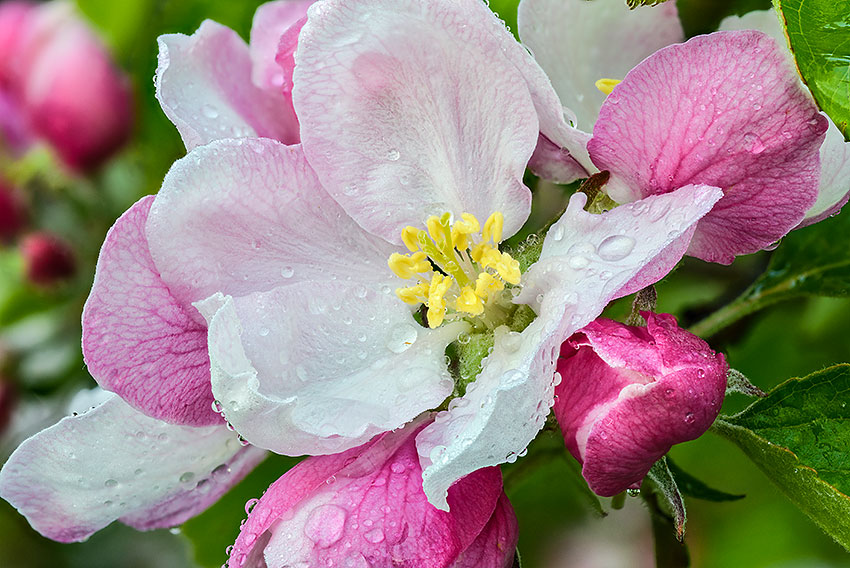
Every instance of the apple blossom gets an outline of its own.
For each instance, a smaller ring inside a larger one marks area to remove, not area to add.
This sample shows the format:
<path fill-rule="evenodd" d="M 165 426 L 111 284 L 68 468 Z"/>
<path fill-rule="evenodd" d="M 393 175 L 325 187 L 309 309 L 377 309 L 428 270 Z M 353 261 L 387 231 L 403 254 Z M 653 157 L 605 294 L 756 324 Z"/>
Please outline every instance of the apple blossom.
<path fill-rule="evenodd" d="M 556 389 L 554 411 L 570 453 L 583 464 L 582 472 L 592 490 L 603 496 L 611 496 L 637 486 L 655 462 L 667 453 L 674 444 L 695 439 L 707 430 L 717 417 L 725 394 L 727 365 L 722 354 L 717 354 L 701 339 L 678 327 L 672 315 L 643 312 L 647 326 L 628 326 L 602 317 L 584 327 L 563 344 L 557 368 L 563 379 Z"/>
<path fill-rule="evenodd" d="M 40 138 L 46 140 L 69 167 L 80 170 L 96 167 L 112 155 L 126 141 L 132 126 L 132 99 L 127 79 L 116 69 L 105 48 L 85 22 L 74 13 L 71 4 L 56 1 L 39 5 L 13 1 L 0 7 L 0 51 L 3 61 L 0 65 L 0 87 L 3 99 L 2 124 L 14 150 L 25 146 L 27 139 Z"/>
<path fill-rule="evenodd" d="M 589 102 L 584 114 L 591 125 L 598 100 L 586 94 L 595 73 L 602 82 L 599 87 L 609 94 L 602 103 L 585 156 L 569 148 L 570 154 L 590 172 L 607 169 L 612 176 L 605 190 L 617 202 L 628 202 L 649 195 L 667 192 L 684 184 L 697 183 L 723 188 L 725 198 L 700 222 L 687 254 L 709 261 L 729 264 L 736 255 L 754 252 L 772 244 L 800 223 L 817 198 L 820 166 L 816 151 L 821 145 L 827 123 L 773 41 L 758 32 L 722 32 L 694 38 L 683 44 L 669 45 L 650 55 L 628 72 L 622 82 L 609 74 L 622 72 L 658 47 L 675 40 L 680 31 L 672 4 L 638 11 L 644 19 L 633 31 L 620 33 L 632 21 L 624 18 L 623 7 L 613 8 L 615 0 L 554 2 L 550 0 L 523 0 L 520 10 L 520 35 L 534 50 L 557 85 L 583 84 L 578 93 L 560 92 L 565 101 L 582 95 Z M 611 25 L 612 41 L 583 41 L 585 31 Z M 556 142 L 538 150 L 538 162 L 564 157 Z M 576 38 L 574 53 L 567 59 L 568 44 L 554 41 L 556 33 Z M 559 174 L 558 162 L 536 168 L 541 173 Z M 573 59 L 585 63 L 574 68 L 564 68 Z"/>
<path fill-rule="evenodd" d="M 460 480 L 449 492 L 450 512 L 441 511 L 429 504 L 421 487 L 421 470 L 415 445 L 415 435 L 425 425 L 422 419 L 401 430 L 382 434 L 366 444 L 339 454 L 307 458 L 285 474 L 266 491 L 261 499 L 249 502 L 246 508 L 250 513 L 234 546 L 230 548 L 229 568 L 301 566 L 414 566 L 424 568 L 506 568 L 512 565 L 518 533 L 513 511 L 503 491 L 498 468 L 482 469 Z"/>

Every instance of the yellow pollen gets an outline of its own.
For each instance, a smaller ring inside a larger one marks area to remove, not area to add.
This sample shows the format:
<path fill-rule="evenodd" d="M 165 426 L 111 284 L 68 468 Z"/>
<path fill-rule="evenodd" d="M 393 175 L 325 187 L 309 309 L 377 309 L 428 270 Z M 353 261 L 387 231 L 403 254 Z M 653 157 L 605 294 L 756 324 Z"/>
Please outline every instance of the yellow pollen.
<path fill-rule="evenodd" d="M 494 212 L 483 225 L 474 216 L 466 212 L 453 224 L 449 213 L 426 219 L 426 231 L 409 226 L 401 231 L 402 240 L 411 254 L 393 253 L 387 261 L 391 270 L 402 279 L 417 281 L 412 286 L 397 288 L 396 294 L 404 302 L 413 305 L 424 304 L 427 309 L 426 317 L 429 328 L 439 327 L 445 320 L 482 316 L 487 323 L 486 309 L 505 288 L 506 284 L 519 285 L 521 276 L 519 263 L 508 254 L 500 251 L 498 246 L 503 235 L 504 216 L 499 212 Z"/>
<path fill-rule="evenodd" d="M 621 80 L 606 78 L 601 78 L 595 82 L 595 87 L 600 91 L 606 95 L 610 95 L 613 90 L 618 84 L 622 82 Z"/>

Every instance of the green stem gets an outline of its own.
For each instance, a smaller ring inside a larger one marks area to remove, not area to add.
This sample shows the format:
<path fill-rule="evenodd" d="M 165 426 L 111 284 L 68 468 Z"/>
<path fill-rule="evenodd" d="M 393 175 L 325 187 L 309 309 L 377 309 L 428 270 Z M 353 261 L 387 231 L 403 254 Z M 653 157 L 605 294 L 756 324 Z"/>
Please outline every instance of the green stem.
<path fill-rule="evenodd" d="M 626 491 L 616 495 L 612 497 L 611 504 L 611 508 L 615 510 L 619 510 L 623 508 L 625 503 L 626 497 Z"/>
<path fill-rule="evenodd" d="M 676 537 L 676 531 L 672 520 L 661 508 L 658 501 L 658 495 L 648 488 L 645 482 L 641 488 L 641 496 L 649 509 L 654 540 L 656 563 L 656 568 L 686 568 L 690 566 L 690 558 L 688 550 L 684 543 L 678 541 Z"/>

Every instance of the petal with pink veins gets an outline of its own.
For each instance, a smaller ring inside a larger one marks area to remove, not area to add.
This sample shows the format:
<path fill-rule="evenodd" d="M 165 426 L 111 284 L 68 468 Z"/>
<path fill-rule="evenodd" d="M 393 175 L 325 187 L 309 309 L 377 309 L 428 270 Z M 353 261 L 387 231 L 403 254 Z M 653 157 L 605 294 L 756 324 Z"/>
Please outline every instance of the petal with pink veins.
<path fill-rule="evenodd" d="M 365 445 L 340 454 L 309 458 L 288 472 L 270 487 L 251 512 L 232 551 L 229 564 L 232 568 L 335 565 L 344 566 L 415 566 L 421 568 L 443 568 L 451 565 L 464 550 L 482 547 L 478 537 L 487 542 L 516 542 L 515 519 L 509 505 L 505 506 L 499 471 L 493 468 L 478 471 L 462 480 L 450 490 L 449 499 L 453 506 L 450 513 L 437 510 L 427 502 L 421 487 L 421 473 L 414 444 L 415 433 L 421 428 L 422 420 L 399 431 L 384 434 Z M 513 557 L 513 548 L 502 551 L 503 557 Z"/>
<path fill-rule="evenodd" d="M 721 196 L 720 189 L 707 187 L 687 187 L 673 193 L 618 207 L 607 213 L 595 216 L 582 210 L 587 197 L 582 194 L 573 196 L 566 212 L 550 229 L 545 239 L 540 259 L 523 275 L 522 292 L 514 301 L 530 305 L 539 316 L 521 333 L 497 330 L 493 352 L 483 360 L 481 372 L 462 397 L 452 402 L 449 408 L 418 435 L 417 446 L 423 466 L 424 490 L 437 508 L 446 508 L 445 493 L 454 481 L 472 471 L 512 460 L 525 449 L 543 425 L 553 403 L 555 364 L 561 343 L 571 334 L 597 317 L 609 301 L 621 296 L 626 285 L 634 282 L 635 276 L 709 211 Z M 665 255 L 671 269 L 678 259 Z"/>
<path fill-rule="evenodd" d="M 688 184 L 704 184 L 722 188 L 726 195 L 699 224 L 687 253 L 710 262 L 730 263 L 736 255 L 754 252 L 771 244 L 797 225 L 815 201 L 820 167 L 817 153 L 827 126 L 774 40 L 756 31 L 716 32 L 662 49 L 634 68 L 609 96 L 603 106 L 588 148 L 597 167 L 611 171 L 609 192 L 616 201 L 630 201 L 643 196 L 664 193 Z"/>
<path fill-rule="evenodd" d="M 38 532 L 51 539 L 63 542 L 81 541 L 116 520 L 142 530 L 175 526 L 202 512 L 239 481 L 266 456 L 264 451 L 239 445 L 235 435 L 223 426 L 193 427 L 171 425 L 139 413 L 113 394 L 110 399 L 84 414 L 68 417 L 25 441 L 11 456 L 0 473 L 0 495 L 18 509 Z"/>
<path fill-rule="evenodd" d="M 469 326 L 459 322 L 432 330 L 421 327 L 413 318 L 410 309 L 387 288 L 339 281 L 306 281 L 238 298 L 226 298 L 210 320 L 209 335 L 213 393 L 223 406 L 226 418 L 250 443 L 287 455 L 336 453 L 364 443 L 376 434 L 402 426 L 424 411 L 438 406 L 452 392 L 454 384 L 445 363 L 445 347 Z"/>
<path fill-rule="evenodd" d="M 282 95 L 263 91 L 251 81 L 252 65 L 248 47 L 235 31 L 207 19 L 193 35 L 173 34 L 161 35 L 158 40 L 160 52 L 155 79 L 156 93 L 164 112 L 175 125 L 180 133 L 187 150 L 224 138 L 261 136 L 275 139 L 287 144 L 298 143 L 298 123 L 288 103 Z"/>
<path fill-rule="evenodd" d="M 89 371 L 102 387 L 118 394 L 134 407 L 148 415 L 168 422 L 200 426 L 221 423 L 221 417 L 211 409 L 213 398 L 209 381 L 210 377 L 206 325 L 195 309 L 176 300 L 162 280 L 151 256 L 144 229 L 154 197 L 149 196 L 140 200 L 118 219 L 107 235 L 99 256 L 93 286 L 82 315 L 82 349 Z"/>
<path fill-rule="evenodd" d="M 596 81 L 603 78 L 622 79 L 630 69 L 660 48 L 685 40 L 675 3 L 669 2 L 653 7 L 641 7 L 632 11 L 622 0 L 521 0 L 518 14 L 519 34 L 522 41 L 532 52 L 536 60 L 547 73 L 562 103 L 576 113 L 578 128 L 591 130 L 606 96 L 595 87 Z"/>
<path fill-rule="evenodd" d="M 231 139 L 218 141 L 195 149 L 172 166 L 152 207 L 147 226 L 147 234 L 153 258 L 172 294 L 186 304 L 203 300 L 216 292 L 239 296 L 309 280 L 341 280 L 384 285 L 395 284 L 397 280 L 387 265 L 387 258 L 398 248 L 362 230 L 322 188 L 298 146 L 287 146 L 269 139 Z"/>
<path fill-rule="evenodd" d="M 500 23 L 491 12 L 483 22 L 481 15 L 488 8 L 478 0 L 432 3 L 415 0 L 332 0 L 312 5 L 296 51 L 293 99 L 301 123 L 304 151 L 326 189 L 360 225 L 372 232 L 400 245 L 400 230 L 406 225 L 420 226 L 430 214 L 469 212 L 485 220 L 494 210 L 504 213 L 506 237 L 517 231 L 529 215 L 531 194 L 521 181 L 538 136 L 537 116 L 527 87 L 511 62 L 493 55 L 489 26 Z"/>

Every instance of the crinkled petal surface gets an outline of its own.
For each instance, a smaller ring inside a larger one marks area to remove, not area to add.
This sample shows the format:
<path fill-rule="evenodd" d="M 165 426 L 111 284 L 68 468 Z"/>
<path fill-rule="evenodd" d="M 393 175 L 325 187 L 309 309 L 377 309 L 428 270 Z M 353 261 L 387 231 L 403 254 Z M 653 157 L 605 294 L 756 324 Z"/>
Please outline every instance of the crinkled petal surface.
<path fill-rule="evenodd" d="M 314 0 L 277 0 L 260 5 L 255 12 L 251 31 L 250 44 L 250 52 L 253 63 L 252 78 L 255 85 L 270 92 L 282 93 L 286 78 L 283 70 L 276 60 L 282 36 L 294 25 L 307 16 L 307 10 Z"/>
<path fill-rule="evenodd" d="M 13 454 L 0 472 L 0 495 L 18 509 L 41 535 L 63 542 L 81 541 L 116 520 L 143 530 L 178 525 L 207 508 L 265 457 L 265 451 L 239 445 L 234 434 L 223 426 L 193 427 L 171 425 L 140 414 L 114 395 L 98 407 L 78 416 L 68 417 L 24 442 Z"/>
<path fill-rule="evenodd" d="M 345 280 L 368 283 L 395 283 L 396 279 L 385 263 L 389 255 L 399 249 L 361 229 L 322 188 L 298 146 L 287 146 L 269 139 L 219 140 L 195 150 L 172 166 L 151 209 L 147 232 L 154 261 L 174 296 L 187 304 L 203 300 L 216 293 L 239 296 L 309 280 Z"/>
<path fill-rule="evenodd" d="M 536 60 L 547 73 L 562 103 L 576 113 L 578 127 L 588 130 L 592 129 L 606 96 L 595 87 L 595 82 L 600 78 L 622 79 L 632 67 L 659 49 L 671 44 L 683 41 L 684 35 L 674 2 L 667 2 L 654 7 L 642 7 L 630 11 L 625 1 L 615 0 L 521 0 L 518 13 L 519 35 L 524 44 L 531 49 Z"/>
<path fill-rule="evenodd" d="M 193 308 L 176 300 L 162 279 L 152 259 L 144 229 L 154 197 L 150 195 L 140 200 L 118 219 L 107 235 L 99 256 L 94 282 L 82 316 L 82 350 L 89 371 L 103 388 L 117 393 L 131 405 L 147 415 L 173 423 L 199 426 L 221 423 L 221 418 L 213 412 L 206 327 Z"/>
<path fill-rule="evenodd" d="M 669 315 L 644 312 L 648 327 L 631 327 L 604 319 L 596 320 L 571 339 L 569 353 L 559 361 L 558 368 L 563 378 L 556 390 L 557 397 L 554 408 L 568 448 L 583 464 L 583 473 L 593 491 L 604 496 L 612 496 L 638 484 L 653 465 L 675 444 L 695 439 L 708 429 L 719 412 L 725 392 L 727 366 L 724 357 L 713 352 L 704 341 L 677 326 L 675 319 Z"/>
<path fill-rule="evenodd" d="M 833 122 L 827 117 L 829 127 L 820 151 L 821 173 L 817 200 L 807 212 L 800 226 L 810 225 L 838 212 L 848 200 L 850 196 L 850 146 Z M 719 30 L 743 30 L 754 29 L 767 34 L 774 39 L 784 52 L 790 64 L 795 65 L 793 55 L 788 47 L 786 38 L 777 14 L 774 10 L 752 11 L 742 16 L 731 16 L 724 19 L 719 26 Z"/>
<path fill-rule="evenodd" d="M 431 330 L 419 326 L 406 306 L 386 287 L 379 288 L 360 283 L 307 281 L 244 297 L 226 299 L 210 321 L 209 337 L 213 393 L 222 404 L 227 419 L 250 443 L 287 455 L 335 453 L 362 444 L 378 433 L 400 427 L 422 412 L 439 405 L 452 391 L 453 383 L 445 363 L 445 348 L 466 326 L 460 323 Z"/>
<path fill-rule="evenodd" d="M 155 79 L 156 93 L 164 112 L 175 125 L 180 133 L 187 150 L 222 138 L 259 136 L 272 138 L 288 144 L 298 143 L 298 123 L 290 106 L 280 93 L 269 93 L 259 88 L 251 81 L 252 65 L 248 47 L 235 31 L 207 19 L 193 35 L 171 34 L 159 36 L 159 60 Z"/>
<path fill-rule="evenodd" d="M 588 147 L 596 166 L 612 173 L 609 190 L 615 201 L 629 201 L 643 196 L 664 193 L 688 184 L 704 184 L 722 188 L 726 196 L 699 224 L 687 253 L 707 261 L 729 263 L 736 255 L 754 252 L 774 242 L 799 223 L 816 198 L 820 166 L 817 152 L 828 124 L 821 116 L 774 41 L 758 31 L 740 31 L 709 34 L 660 50 L 633 69 L 605 101 Z"/>
<path fill-rule="evenodd" d="M 515 520 L 509 506 L 505 509 L 499 471 L 495 467 L 478 471 L 458 483 L 450 492 L 451 514 L 437 510 L 427 502 L 421 486 L 421 472 L 414 445 L 414 435 L 421 427 L 421 420 L 398 431 L 382 435 L 365 445 L 340 454 L 308 458 L 287 473 L 270 487 L 251 512 L 232 551 L 229 565 L 235 568 L 266 566 L 273 568 L 296 565 L 311 566 L 415 566 L 419 568 L 448 567 L 465 549 L 483 546 L 475 539 L 510 542 L 516 539 Z"/>
<path fill-rule="evenodd" d="M 400 230 L 406 225 L 421 226 L 428 215 L 469 212 L 485 220 L 496 209 L 505 215 L 504 236 L 512 235 L 525 222 L 530 210 L 530 191 L 521 183 L 525 167 L 537 142 L 538 126 L 535 110 L 527 87 L 511 62 L 493 54 L 490 27 L 495 17 L 480 18 L 485 6 L 477 0 L 422 2 L 415 0 L 331 0 L 313 5 L 299 39 L 294 77 L 293 101 L 303 128 L 302 139 L 306 155 L 329 193 L 367 230 L 400 244 Z"/>
<path fill-rule="evenodd" d="M 446 508 L 446 491 L 453 482 L 471 471 L 511 460 L 527 446 L 541 428 L 552 405 L 557 378 L 553 376 L 560 345 L 571 334 L 597 317 L 607 303 L 621 294 L 624 287 L 650 262 L 708 212 L 722 194 L 717 188 L 687 187 L 668 195 L 651 197 L 640 202 L 618 207 L 602 216 L 583 212 L 586 197 L 582 194 L 573 195 L 566 213 L 549 229 L 540 259 L 523 277 L 523 289 L 516 302 L 530 304 L 539 316 L 521 333 L 503 331 L 497 334 L 493 351 L 483 362 L 481 372 L 462 398 L 458 399 L 417 437 L 417 447 L 424 470 L 423 477 L 425 492 L 437 507 Z M 677 259 L 668 258 L 671 270 Z"/>

